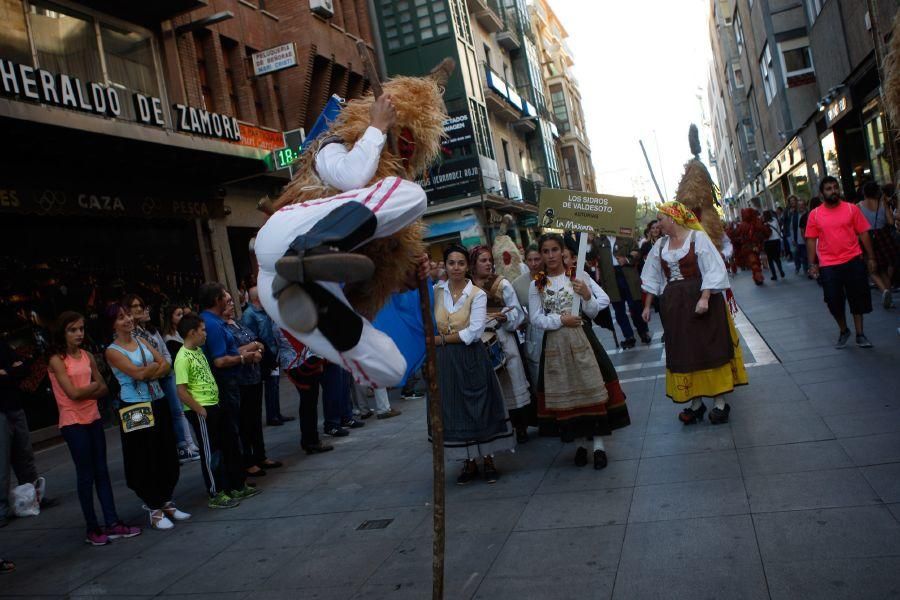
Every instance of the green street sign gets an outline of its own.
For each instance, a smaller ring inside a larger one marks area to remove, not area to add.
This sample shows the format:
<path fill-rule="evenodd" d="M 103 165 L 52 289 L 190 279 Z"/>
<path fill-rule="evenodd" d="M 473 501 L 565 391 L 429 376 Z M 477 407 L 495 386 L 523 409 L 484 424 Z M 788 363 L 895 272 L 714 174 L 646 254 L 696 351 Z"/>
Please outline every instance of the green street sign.
<path fill-rule="evenodd" d="M 633 197 L 626 197 L 550 188 L 541 189 L 538 215 L 541 227 L 566 230 L 577 232 L 592 232 L 598 235 L 611 235 L 627 237 L 633 236 L 635 230 L 637 199 Z"/>

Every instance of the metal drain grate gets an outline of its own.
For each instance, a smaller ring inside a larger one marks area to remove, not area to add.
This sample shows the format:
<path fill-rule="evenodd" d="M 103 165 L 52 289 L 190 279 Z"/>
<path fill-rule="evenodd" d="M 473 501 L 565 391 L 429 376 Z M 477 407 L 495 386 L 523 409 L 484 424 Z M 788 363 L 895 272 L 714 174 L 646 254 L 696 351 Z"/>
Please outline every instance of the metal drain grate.
<path fill-rule="evenodd" d="M 359 526 L 357 528 L 358 531 L 365 530 L 374 530 L 385 529 L 392 523 L 394 519 L 378 519 L 376 520 L 369 520 L 365 521 Z"/>

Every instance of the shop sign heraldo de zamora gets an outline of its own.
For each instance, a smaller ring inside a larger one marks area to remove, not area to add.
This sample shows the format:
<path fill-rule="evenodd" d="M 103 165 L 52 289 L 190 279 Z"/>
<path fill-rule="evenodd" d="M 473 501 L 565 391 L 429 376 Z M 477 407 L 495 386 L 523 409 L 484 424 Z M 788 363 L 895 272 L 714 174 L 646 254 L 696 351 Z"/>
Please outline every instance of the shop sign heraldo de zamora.
<path fill-rule="evenodd" d="M 122 101 L 118 89 L 94 82 L 83 83 L 79 78 L 60 73 L 55 75 L 43 69 L 39 69 L 0 58 L 0 91 L 3 95 L 119 119 L 122 114 Z M 174 104 L 175 130 L 233 141 L 241 141 L 239 124 L 235 118 L 180 104 Z M 161 99 L 131 91 L 131 99 L 137 121 L 141 124 L 165 128 L 167 124 Z"/>

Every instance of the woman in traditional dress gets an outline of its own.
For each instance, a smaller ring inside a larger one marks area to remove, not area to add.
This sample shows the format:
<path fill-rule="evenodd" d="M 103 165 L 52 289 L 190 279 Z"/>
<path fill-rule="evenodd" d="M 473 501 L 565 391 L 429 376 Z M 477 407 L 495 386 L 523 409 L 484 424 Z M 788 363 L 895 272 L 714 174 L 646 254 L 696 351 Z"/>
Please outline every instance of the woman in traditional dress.
<path fill-rule="evenodd" d="M 710 423 L 728 423 L 730 408 L 723 397 L 736 387 L 748 383 L 738 336 L 724 294 L 730 285 L 723 258 L 693 213 L 679 202 L 673 201 L 662 205 L 659 210 L 660 225 L 664 235 L 651 250 L 642 273 L 642 288 L 647 294 L 644 304 L 643 319 L 649 322 L 651 301 L 657 296 L 662 297 L 660 314 L 665 333 L 666 367 L 666 394 L 676 403 L 692 403 L 680 413 L 679 419 L 686 425 L 702 420 L 706 410 L 702 397 L 714 398 L 714 406 L 709 415 Z"/>
<path fill-rule="evenodd" d="M 532 284 L 529 291 L 529 313 L 532 324 L 545 332 L 537 385 L 538 417 L 555 421 L 563 442 L 573 442 L 577 437 L 592 441 L 594 469 L 601 469 L 607 466 L 607 454 L 601 437 L 630 424 L 625 398 L 611 361 L 591 328 L 591 320 L 610 303 L 608 296 L 585 272 L 575 273 L 573 252 L 566 248 L 562 237 L 556 234 L 545 234 L 540 238 L 539 245 L 546 269 Z M 587 448 L 580 442 L 574 460 L 577 466 L 587 465 Z M 581 314 L 571 314 L 576 294 L 581 297 Z M 573 266 L 567 269 L 563 258 L 564 252 L 568 253 Z"/>
<path fill-rule="evenodd" d="M 484 345 L 481 340 L 487 318 L 487 294 L 465 277 L 469 267 L 468 254 L 465 248 L 455 245 L 445 249 L 444 259 L 448 275 L 447 281 L 437 283 L 434 288 L 435 304 L 434 313 L 437 326 L 437 334 L 434 340 L 437 353 L 437 375 L 442 401 L 445 455 L 451 459 L 463 459 L 465 463 L 456 483 L 462 485 L 468 483 L 478 476 L 477 457 L 483 457 L 485 479 L 490 484 L 500 478 L 492 457 L 497 452 L 514 449 L 515 443 L 500 385 Z"/>
<path fill-rule="evenodd" d="M 516 331 L 525 320 L 525 315 L 512 285 L 506 278 L 494 273 L 494 260 L 490 249 L 486 246 L 478 246 L 470 252 L 471 275 L 473 284 L 487 293 L 487 326 L 494 330 L 505 355 L 505 364 L 497 373 L 510 418 L 516 433 L 516 443 L 524 443 L 528 441 L 528 406 L 531 400 L 529 385 L 520 353 Z"/>

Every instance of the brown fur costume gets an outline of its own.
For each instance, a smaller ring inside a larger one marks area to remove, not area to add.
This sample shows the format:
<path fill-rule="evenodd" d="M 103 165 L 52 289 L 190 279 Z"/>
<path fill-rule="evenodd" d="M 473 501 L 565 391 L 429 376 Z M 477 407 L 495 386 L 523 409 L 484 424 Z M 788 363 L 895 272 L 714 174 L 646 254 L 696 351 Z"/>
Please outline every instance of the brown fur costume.
<path fill-rule="evenodd" d="M 386 177 L 399 175 L 407 179 L 413 179 L 437 159 L 441 151 L 444 121 L 448 118 L 438 83 L 432 77 L 396 77 L 384 83 L 384 93 L 389 95 L 396 112 L 396 126 L 391 133 L 395 138 L 407 129 L 415 141 L 415 151 L 408 161 L 393 153 L 388 146 L 383 149 L 377 170 L 368 185 Z M 368 282 L 346 286 L 344 291 L 349 301 L 359 313 L 371 320 L 390 295 L 403 287 L 409 271 L 415 264 L 415 258 L 425 251 L 423 239 L 424 225 L 419 221 L 389 237 L 373 240 L 356 251 L 371 258 L 376 267 L 374 275 Z M 318 147 L 314 146 L 302 155 L 298 165 L 298 172 L 275 203 L 275 209 L 288 205 L 331 196 L 341 192 L 323 183 L 315 169 L 315 157 Z M 350 148 L 362 137 L 370 123 L 370 109 L 375 99 L 371 93 L 361 99 L 349 101 L 322 137 L 337 136 Z"/>
<path fill-rule="evenodd" d="M 692 154 L 695 156 L 685 164 L 685 171 L 679 183 L 676 193 L 676 200 L 692 210 L 698 217 L 704 230 L 721 252 L 724 234 L 724 226 L 716 208 L 716 188 L 706 167 L 698 158 L 701 151 L 696 125 L 691 125 L 689 136 Z"/>

